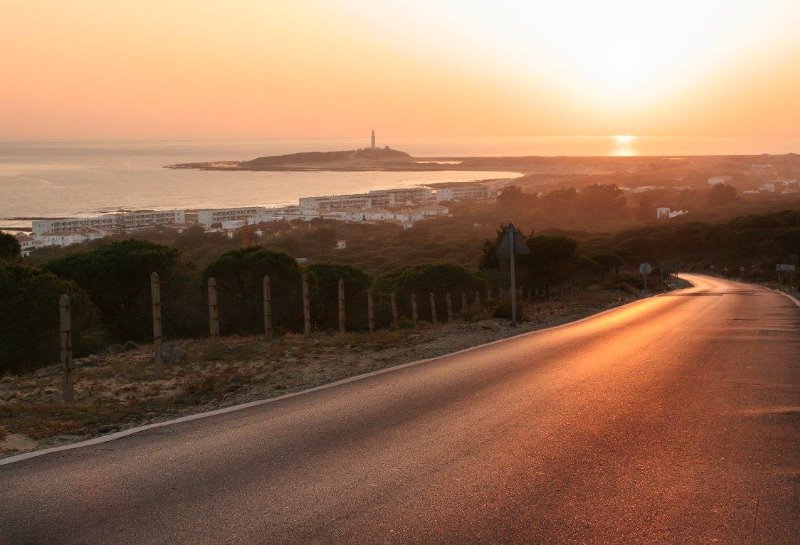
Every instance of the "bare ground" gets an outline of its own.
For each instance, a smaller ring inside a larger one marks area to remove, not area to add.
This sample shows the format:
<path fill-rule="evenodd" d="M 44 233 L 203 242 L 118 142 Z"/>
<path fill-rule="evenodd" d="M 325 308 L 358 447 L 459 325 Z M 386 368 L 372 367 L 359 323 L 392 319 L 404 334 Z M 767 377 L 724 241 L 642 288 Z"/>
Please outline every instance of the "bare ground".
<path fill-rule="evenodd" d="M 403 363 L 437 356 L 522 333 L 571 321 L 634 300 L 636 296 L 617 291 L 592 290 L 573 294 L 554 301 L 525 304 L 524 319 L 514 328 L 505 320 L 476 315 L 472 321 L 459 321 L 434 327 L 424 324 L 406 329 L 379 331 L 374 333 L 316 334 L 307 339 L 292 333 L 270 341 L 260 337 L 223 337 L 219 355 L 209 358 L 207 338 L 174 341 L 181 359 L 165 364 L 162 372 L 158 372 L 152 360 L 152 346 L 145 345 L 122 353 L 89 356 L 75 361 L 74 386 L 75 400 L 68 404 L 62 402 L 61 367 L 54 365 L 23 376 L 0 377 L 0 457 L 86 439 L 98 435 L 254 400 L 269 398 Z"/>

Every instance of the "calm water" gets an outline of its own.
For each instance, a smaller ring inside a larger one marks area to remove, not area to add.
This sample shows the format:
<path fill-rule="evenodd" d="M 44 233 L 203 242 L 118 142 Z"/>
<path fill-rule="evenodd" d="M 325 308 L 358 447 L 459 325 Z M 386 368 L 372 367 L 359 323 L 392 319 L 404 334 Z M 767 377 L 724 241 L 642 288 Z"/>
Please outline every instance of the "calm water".
<path fill-rule="evenodd" d="M 24 226 L 30 222 L 11 222 L 5 218 L 38 216 L 89 215 L 124 208 L 187 208 L 295 204 L 300 196 L 354 192 L 432 182 L 457 181 L 516 176 L 507 172 L 460 172 L 456 171 L 409 173 L 397 172 L 222 172 L 164 169 L 164 165 L 183 162 L 248 159 L 258 156 L 317 150 L 354 149 L 368 145 L 367 138 L 341 138 L 337 139 L 312 139 L 204 142 L 124 142 L 104 143 L 84 142 L 0 141 L 0 220 L 4 226 Z M 467 156 L 554 155 L 592 156 L 605 155 L 651 155 L 783 153 L 800 151 L 800 137 L 774 140 L 601 137 L 474 138 L 392 138 L 382 141 L 379 133 L 378 142 L 420 157 Z"/>

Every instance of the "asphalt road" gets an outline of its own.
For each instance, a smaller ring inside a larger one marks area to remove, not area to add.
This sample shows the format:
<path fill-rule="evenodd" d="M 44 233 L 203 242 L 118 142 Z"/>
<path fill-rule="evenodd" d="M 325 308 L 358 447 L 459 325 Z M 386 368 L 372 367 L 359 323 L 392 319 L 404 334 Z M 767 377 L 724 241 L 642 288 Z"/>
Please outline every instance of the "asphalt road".
<path fill-rule="evenodd" d="M 736 283 L 692 275 L 696 288 L 648 299 L 587 320 L 250 409 L 146 431 L 113 442 L 51 454 L 0 467 L 0 543 L 136 543 L 448 543 L 573 543 L 800 544 L 800 308 L 780 294 Z"/>

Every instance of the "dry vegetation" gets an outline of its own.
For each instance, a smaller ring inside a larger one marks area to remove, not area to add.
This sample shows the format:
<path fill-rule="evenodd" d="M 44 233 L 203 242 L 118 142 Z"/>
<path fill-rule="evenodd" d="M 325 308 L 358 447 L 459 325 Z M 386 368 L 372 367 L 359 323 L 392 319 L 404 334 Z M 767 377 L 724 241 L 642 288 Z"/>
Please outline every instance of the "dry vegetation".
<path fill-rule="evenodd" d="M 173 344 L 182 357 L 177 361 L 166 364 L 162 373 L 157 373 L 151 357 L 152 346 L 139 346 L 126 351 L 76 360 L 75 383 L 75 401 L 69 404 L 62 403 L 60 366 L 54 365 L 23 376 L 8 375 L 0 378 L 0 456 L 77 441 L 98 435 L 175 417 L 259 399 L 268 398 L 407 362 L 436 356 L 532 330 L 563 323 L 634 299 L 635 295 L 599 290 L 581 292 L 550 302 L 527 303 L 523 319 L 515 329 L 508 322 L 477 313 L 472 321 L 459 321 L 434 328 L 428 325 L 374 333 L 318 334 L 306 339 L 299 335 L 289 334 L 271 341 L 257 337 L 224 337 L 218 357 L 208 358 L 206 339 L 179 340 Z"/>

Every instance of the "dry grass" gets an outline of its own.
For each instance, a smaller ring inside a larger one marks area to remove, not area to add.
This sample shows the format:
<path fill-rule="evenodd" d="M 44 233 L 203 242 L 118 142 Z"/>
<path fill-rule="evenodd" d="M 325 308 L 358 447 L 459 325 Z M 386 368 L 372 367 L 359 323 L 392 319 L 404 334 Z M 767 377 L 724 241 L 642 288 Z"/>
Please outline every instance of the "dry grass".
<path fill-rule="evenodd" d="M 422 324 L 416 328 L 373 333 L 316 334 L 308 339 L 291 334 L 270 341 L 257 337 L 224 337 L 216 357 L 209 357 L 207 339 L 191 339 L 174 341 L 186 355 L 179 361 L 167 363 L 160 372 L 152 362 L 152 346 L 142 346 L 127 352 L 95 356 L 76 360 L 74 389 L 75 401 L 66 405 L 61 399 L 61 373 L 57 365 L 23 376 L 0 377 L 0 456 L 32 448 L 42 448 L 165 419 L 257 399 L 273 397 L 417 359 L 432 357 L 531 330 L 566 322 L 630 300 L 632 296 L 598 290 L 581 292 L 560 300 L 526 305 L 518 328 L 509 328 L 507 322 L 476 315 L 473 321 L 452 323 L 435 328 Z"/>

